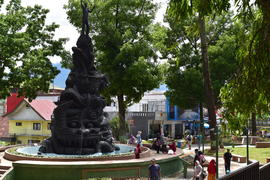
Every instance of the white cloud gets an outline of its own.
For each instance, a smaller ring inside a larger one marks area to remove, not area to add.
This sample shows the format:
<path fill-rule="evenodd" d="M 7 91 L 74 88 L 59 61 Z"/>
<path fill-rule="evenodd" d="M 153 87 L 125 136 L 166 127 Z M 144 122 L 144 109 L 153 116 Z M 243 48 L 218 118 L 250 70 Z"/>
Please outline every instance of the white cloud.
<path fill-rule="evenodd" d="M 67 4 L 68 0 L 22 0 L 22 5 L 25 6 L 33 6 L 36 4 L 40 5 L 44 8 L 49 9 L 50 11 L 47 16 L 46 22 L 47 24 L 51 24 L 53 22 L 60 25 L 60 27 L 56 30 L 55 34 L 55 38 L 69 38 L 69 41 L 66 43 L 65 48 L 66 50 L 71 51 L 71 48 L 76 45 L 77 38 L 79 37 L 79 34 L 76 29 L 72 24 L 70 24 L 67 18 L 67 15 L 64 8 L 63 9 L 64 4 Z M 61 61 L 61 57 L 52 57 L 51 60 L 52 63 L 58 63 Z"/>
<path fill-rule="evenodd" d="M 76 45 L 77 38 L 79 37 L 79 34 L 75 27 L 71 24 L 69 22 L 67 19 L 67 15 L 64 8 L 63 9 L 64 4 L 67 4 L 68 0 L 22 0 L 22 5 L 25 6 L 33 6 L 36 4 L 40 5 L 44 8 L 49 9 L 50 11 L 47 16 L 46 23 L 49 24 L 53 22 L 60 25 L 60 27 L 56 30 L 55 34 L 55 38 L 69 38 L 69 40 L 66 44 L 65 46 L 66 50 L 70 51 L 71 53 L 71 48 Z M 162 23 L 163 21 L 163 17 L 166 11 L 167 5 L 167 0 L 154 0 L 155 3 L 159 3 L 160 4 L 160 8 L 157 13 L 156 16 L 155 22 L 159 22 Z M 58 57 L 52 57 L 51 60 L 52 63 L 58 63 L 62 60 Z"/>

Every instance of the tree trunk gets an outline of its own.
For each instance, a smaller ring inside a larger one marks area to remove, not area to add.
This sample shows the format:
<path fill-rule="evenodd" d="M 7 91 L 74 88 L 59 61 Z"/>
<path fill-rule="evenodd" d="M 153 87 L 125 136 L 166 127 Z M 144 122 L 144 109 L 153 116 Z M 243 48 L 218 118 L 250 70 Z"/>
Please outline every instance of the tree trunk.
<path fill-rule="evenodd" d="M 252 136 L 256 136 L 257 129 L 256 126 L 256 113 L 252 113 L 251 116 L 251 122 L 252 128 L 251 126 L 252 130 Z"/>
<path fill-rule="evenodd" d="M 204 123 L 203 110 L 202 102 L 201 101 L 199 105 L 200 111 L 200 130 L 202 136 L 204 133 Z"/>
<path fill-rule="evenodd" d="M 119 136 L 124 136 L 126 133 L 126 126 L 125 117 L 126 107 L 124 103 L 124 98 L 123 94 L 119 94 L 121 95 L 117 95 L 118 100 L 119 114 L 118 112 L 119 119 L 119 123 L 120 127 L 119 132 Z"/>
<path fill-rule="evenodd" d="M 263 41 L 265 45 L 264 45 L 266 49 L 264 50 L 267 52 L 269 52 L 270 48 L 270 20 L 269 22 L 270 16 L 270 1 L 264 0 L 256 0 L 256 4 L 257 2 L 259 6 L 262 11 L 263 17 L 263 24 L 262 28 L 263 26 L 263 31 L 264 37 Z"/>
<path fill-rule="evenodd" d="M 199 29 L 201 42 L 201 46 L 203 70 L 204 87 L 205 89 L 207 106 L 208 110 L 208 114 L 210 126 L 210 129 L 213 129 L 210 132 L 211 145 L 211 149 L 216 149 L 213 147 L 215 147 L 213 143 L 213 141 L 214 143 L 216 138 L 215 133 L 213 130 L 216 126 L 216 121 L 215 106 L 214 101 L 213 90 L 212 88 L 210 74 L 208 62 L 209 60 L 207 46 L 207 39 L 205 29 L 205 21 L 203 16 L 200 12 L 199 15 L 199 20 L 198 18 Z"/>
<path fill-rule="evenodd" d="M 201 101 L 199 105 L 200 111 L 200 130 L 201 134 L 199 134 L 203 137 L 201 139 L 202 141 L 203 142 L 199 142 L 202 143 L 202 151 L 204 154 L 204 149 L 205 135 L 204 121 L 203 112 L 203 106 Z"/>

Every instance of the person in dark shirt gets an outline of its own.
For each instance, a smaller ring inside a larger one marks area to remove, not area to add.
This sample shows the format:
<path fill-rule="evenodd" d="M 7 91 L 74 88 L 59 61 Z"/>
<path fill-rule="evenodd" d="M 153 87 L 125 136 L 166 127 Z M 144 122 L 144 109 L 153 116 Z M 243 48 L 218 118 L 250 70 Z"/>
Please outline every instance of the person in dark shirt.
<path fill-rule="evenodd" d="M 195 167 L 195 163 L 198 159 L 198 162 L 200 160 L 199 156 L 199 152 L 198 154 L 199 150 L 197 149 L 195 149 L 195 154 L 194 161 L 194 165 Z"/>
<path fill-rule="evenodd" d="M 152 164 L 148 167 L 149 173 L 149 178 L 147 179 L 152 180 L 160 180 L 161 175 L 160 172 L 160 167 L 157 163 L 156 165 L 156 161 L 157 160 L 153 159 L 151 161 Z"/>
<path fill-rule="evenodd" d="M 230 149 L 227 149 L 227 152 L 225 153 L 224 154 L 225 170 L 225 172 L 227 175 L 230 171 L 230 167 L 232 155 L 230 152 Z"/>

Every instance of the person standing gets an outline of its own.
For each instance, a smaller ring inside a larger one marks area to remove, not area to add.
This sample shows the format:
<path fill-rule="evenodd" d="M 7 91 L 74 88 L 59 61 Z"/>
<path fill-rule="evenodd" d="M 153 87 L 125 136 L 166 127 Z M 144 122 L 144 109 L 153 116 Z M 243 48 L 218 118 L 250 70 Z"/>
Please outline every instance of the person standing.
<path fill-rule="evenodd" d="M 200 161 L 195 161 L 194 174 L 193 179 L 196 180 L 203 180 L 202 174 L 203 176 L 202 172 L 203 174 L 203 169 L 199 162 Z"/>
<path fill-rule="evenodd" d="M 199 159 L 199 161 L 202 167 L 203 167 L 205 162 L 206 162 L 206 160 L 202 151 L 198 151 Z"/>
<path fill-rule="evenodd" d="M 136 148 L 135 149 L 135 158 L 138 159 L 140 158 L 141 148 L 140 149 L 140 144 L 137 144 Z"/>
<path fill-rule="evenodd" d="M 155 144 L 155 148 L 158 155 L 161 148 L 161 144 L 160 139 L 156 139 L 154 143 Z"/>
<path fill-rule="evenodd" d="M 197 149 L 195 149 L 194 163 L 194 168 L 195 166 L 195 162 L 200 160 L 198 152 L 200 151 Z"/>
<path fill-rule="evenodd" d="M 155 159 L 153 159 L 151 160 L 151 164 L 148 168 L 149 172 L 149 178 L 147 179 L 152 180 L 160 180 L 161 175 L 160 171 L 160 167 L 159 164 L 157 164 Z"/>
<path fill-rule="evenodd" d="M 200 134 L 198 134 L 196 139 L 197 141 L 199 151 L 202 143 L 202 135 Z"/>
<path fill-rule="evenodd" d="M 140 131 L 139 130 L 136 136 L 137 140 L 137 144 L 140 144 L 140 147 L 142 142 L 142 137 L 141 136 L 142 132 Z"/>
<path fill-rule="evenodd" d="M 189 133 L 186 138 L 186 139 L 188 146 L 189 150 L 191 150 L 192 137 Z"/>
<path fill-rule="evenodd" d="M 224 154 L 225 170 L 226 175 L 227 174 L 230 173 L 230 167 L 232 155 L 230 152 L 230 149 L 227 149 L 227 152 L 225 153 Z"/>
<path fill-rule="evenodd" d="M 129 144 L 133 145 L 131 144 L 135 144 L 136 139 L 132 134 L 130 135 Z"/>
<path fill-rule="evenodd" d="M 212 159 L 209 164 L 207 169 L 208 173 L 208 180 L 215 180 L 216 178 L 215 179 L 216 173 L 216 163 L 214 159 Z"/>

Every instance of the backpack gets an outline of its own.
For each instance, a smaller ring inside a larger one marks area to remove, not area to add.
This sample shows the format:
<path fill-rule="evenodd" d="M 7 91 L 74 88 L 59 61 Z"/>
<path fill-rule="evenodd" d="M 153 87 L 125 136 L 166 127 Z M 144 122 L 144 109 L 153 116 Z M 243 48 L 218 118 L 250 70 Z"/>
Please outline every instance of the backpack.
<path fill-rule="evenodd" d="M 203 179 L 206 178 L 207 174 L 207 173 L 204 169 L 202 172 L 202 175 L 201 175 Z"/>

